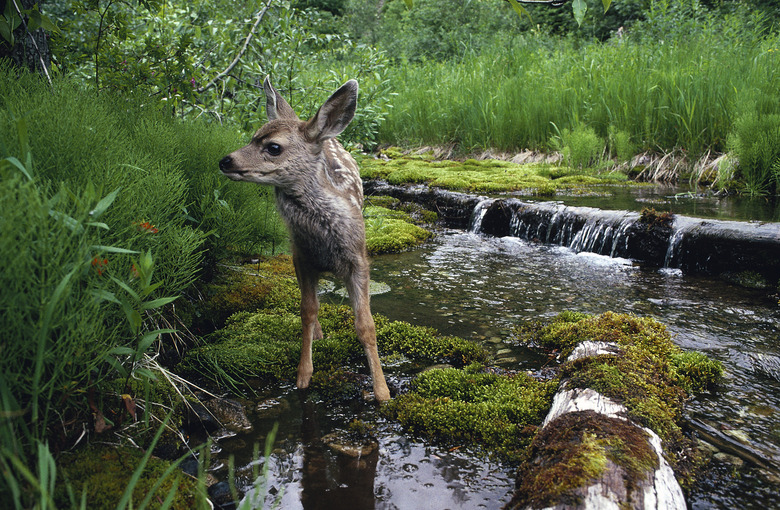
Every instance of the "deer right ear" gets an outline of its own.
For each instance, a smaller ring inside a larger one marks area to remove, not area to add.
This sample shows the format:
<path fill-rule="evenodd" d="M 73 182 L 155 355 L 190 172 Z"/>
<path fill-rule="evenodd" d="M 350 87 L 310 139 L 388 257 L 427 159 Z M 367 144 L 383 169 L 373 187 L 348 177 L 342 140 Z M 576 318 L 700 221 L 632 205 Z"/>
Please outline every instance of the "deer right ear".
<path fill-rule="evenodd" d="M 286 101 L 274 88 L 271 84 L 269 76 L 265 78 L 264 84 L 264 88 L 266 99 L 266 109 L 267 117 L 269 121 L 277 119 L 299 119 L 291 107 Z"/>

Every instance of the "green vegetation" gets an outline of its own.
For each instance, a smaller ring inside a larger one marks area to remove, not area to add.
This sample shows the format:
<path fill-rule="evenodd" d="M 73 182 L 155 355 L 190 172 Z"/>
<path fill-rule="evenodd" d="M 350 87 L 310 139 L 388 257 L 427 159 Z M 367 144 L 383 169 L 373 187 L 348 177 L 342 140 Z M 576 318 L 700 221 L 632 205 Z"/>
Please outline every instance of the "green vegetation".
<path fill-rule="evenodd" d="M 575 170 L 571 168 L 540 163 L 522 165 L 493 159 L 481 160 L 468 159 L 462 162 L 452 161 L 431 161 L 427 158 L 416 156 L 400 156 L 393 159 L 363 159 L 361 165 L 361 174 L 364 179 L 383 179 L 392 184 L 412 184 L 423 183 L 451 190 L 476 192 L 483 193 L 488 192 L 515 191 L 538 192 L 544 189 L 547 195 L 557 189 L 565 189 L 590 185 L 622 183 L 626 181 L 626 175 L 617 172 L 600 174 L 592 170 Z"/>
<path fill-rule="evenodd" d="M 298 314 L 277 310 L 240 312 L 230 317 L 224 327 L 210 336 L 208 344 L 189 351 L 177 368 L 181 373 L 203 376 L 222 387 L 228 386 L 237 389 L 249 378 L 294 379 L 300 356 L 301 321 Z M 448 363 L 458 366 L 484 361 L 488 356 L 480 345 L 458 338 L 442 336 L 433 329 L 390 320 L 376 314 L 377 340 L 381 356 L 403 357 L 417 364 Z M 359 366 L 364 361 L 364 354 L 354 331 L 354 320 L 350 307 L 324 304 L 321 308 L 319 318 L 324 338 L 313 343 L 313 359 L 316 378 L 344 378 L 335 370 L 345 366 Z M 316 375 L 320 370 L 330 375 Z"/>
<path fill-rule="evenodd" d="M 367 206 L 364 210 L 364 215 L 366 227 L 366 241 L 369 254 L 376 255 L 383 253 L 400 252 L 413 248 L 430 238 L 433 234 L 429 231 L 413 223 L 412 219 L 406 212 L 375 206 Z"/>
<path fill-rule="evenodd" d="M 511 375 L 499 375 L 484 371 L 481 365 L 476 364 L 463 369 L 434 369 L 420 374 L 413 382 L 413 391 L 393 399 L 383 411 L 400 422 L 409 432 L 455 445 L 479 445 L 507 459 L 516 460 L 520 458 L 548 410 L 558 384 L 557 380 L 540 382 L 523 373 Z"/>
<path fill-rule="evenodd" d="M 673 344 L 665 326 L 652 319 L 608 312 L 597 316 L 571 313 L 565 313 L 546 323 L 538 323 L 518 328 L 516 334 L 519 342 L 559 351 L 564 358 L 569 356 L 576 345 L 586 340 L 616 344 L 620 353 L 573 360 L 561 366 L 561 378 L 569 380 L 568 385 L 575 388 L 591 388 L 624 404 L 633 418 L 638 422 L 652 429 L 663 439 L 669 441 L 682 441 L 682 434 L 679 427 L 683 403 L 689 392 L 698 391 L 712 386 L 720 380 L 723 369 L 722 365 L 700 353 L 684 352 Z"/>
<path fill-rule="evenodd" d="M 71 505 L 71 497 L 75 497 L 77 503 L 84 495 L 92 508 L 115 508 L 120 502 L 137 466 L 144 465 L 128 503 L 136 509 L 146 499 L 149 508 L 162 508 L 169 495 L 174 495 L 168 508 L 184 510 L 196 508 L 199 500 L 196 496 L 200 490 L 197 480 L 172 467 L 172 463 L 153 457 L 144 461 L 142 452 L 135 448 L 109 447 L 89 447 L 74 454 L 65 454 L 63 458 L 62 481 L 58 484 L 54 496 L 55 504 L 61 508 L 66 508 Z"/>

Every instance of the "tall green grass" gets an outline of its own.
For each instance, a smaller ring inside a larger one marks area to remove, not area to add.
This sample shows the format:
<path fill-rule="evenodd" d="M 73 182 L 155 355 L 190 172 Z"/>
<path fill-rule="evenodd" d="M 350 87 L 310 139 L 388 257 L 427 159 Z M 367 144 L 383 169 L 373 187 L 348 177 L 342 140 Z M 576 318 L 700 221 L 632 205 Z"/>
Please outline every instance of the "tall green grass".
<path fill-rule="evenodd" d="M 693 156 L 709 151 L 724 151 L 735 117 L 757 107 L 780 112 L 777 92 L 780 88 L 780 40 L 757 31 L 739 30 L 735 33 L 723 29 L 723 23 L 701 21 L 698 32 L 666 38 L 641 37 L 642 26 L 635 28 L 637 35 L 600 43 L 588 43 L 570 39 L 554 39 L 539 35 L 521 35 L 495 42 L 492 48 L 466 56 L 458 62 L 426 62 L 401 66 L 394 80 L 397 94 L 393 109 L 381 129 L 380 140 L 393 144 L 457 144 L 465 151 L 483 148 L 544 150 L 557 130 L 588 126 L 606 140 L 610 130 L 627 133 L 637 149 L 659 151 L 681 148 Z M 755 97 L 760 104 L 741 101 L 745 96 Z"/>
<path fill-rule="evenodd" d="M 194 280 L 230 252 L 249 250 L 257 252 L 285 238 L 268 193 L 260 188 L 229 182 L 218 173 L 218 160 L 243 142 L 236 130 L 196 122 L 184 123 L 164 116 L 135 98 L 93 93 L 66 79 L 56 81 L 52 89 L 39 78 L 0 66 L 0 266 L 0 323 L 3 333 L 0 347 L 0 499 L 14 508 L 47 507 L 55 474 L 52 455 L 75 443 L 73 424 L 108 422 L 110 409 L 121 413 L 122 401 L 116 396 L 126 392 L 130 377 L 150 378 L 155 376 L 138 362 L 171 330 L 159 329 L 162 307 L 189 290 Z"/>

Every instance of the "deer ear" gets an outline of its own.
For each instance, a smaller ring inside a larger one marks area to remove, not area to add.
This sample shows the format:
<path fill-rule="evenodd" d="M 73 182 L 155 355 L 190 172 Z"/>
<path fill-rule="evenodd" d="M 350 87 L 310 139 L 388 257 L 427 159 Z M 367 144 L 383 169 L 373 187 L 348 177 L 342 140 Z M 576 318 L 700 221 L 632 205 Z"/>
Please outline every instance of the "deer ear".
<path fill-rule="evenodd" d="M 267 117 L 269 121 L 277 119 L 299 119 L 291 107 L 287 102 L 274 88 L 271 84 L 269 77 L 266 77 L 264 83 L 264 88 L 266 99 L 266 109 Z"/>
<path fill-rule="evenodd" d="M 331 96 L 320 108 L 313 118 L 306 123 L 305 130 L 308 139 L 318 141 L 335 137 L 345 129 L 354 117 L 357 105 L 358 83 L 354 80 L 349 80 L 335 92 Z"/>

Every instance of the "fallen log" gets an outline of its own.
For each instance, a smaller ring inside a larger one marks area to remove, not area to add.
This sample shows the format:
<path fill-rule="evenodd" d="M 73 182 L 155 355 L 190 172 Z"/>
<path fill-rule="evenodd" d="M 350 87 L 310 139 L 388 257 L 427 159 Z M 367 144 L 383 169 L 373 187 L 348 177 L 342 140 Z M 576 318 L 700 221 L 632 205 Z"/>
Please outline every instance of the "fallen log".
<path fill-rule="evenodd" d="M 550 410 L 530 448 L 530 462 L 521 466 L 518 476 L 516 494 L 506 508 L 515 509 L 651 509 L 686 509 L 686 504 L 682 489 L 664 455 L 661 438 L 653 431 L 634 422 L 623 404 L 590 388 L 575 387 L 568 379 L 562 382 Z M 578 345 L 567 359 L 567 364 L 591 357 L 620 355 L 621 348 L 615 343 L 585 341 Z"/>

